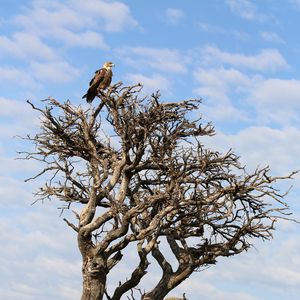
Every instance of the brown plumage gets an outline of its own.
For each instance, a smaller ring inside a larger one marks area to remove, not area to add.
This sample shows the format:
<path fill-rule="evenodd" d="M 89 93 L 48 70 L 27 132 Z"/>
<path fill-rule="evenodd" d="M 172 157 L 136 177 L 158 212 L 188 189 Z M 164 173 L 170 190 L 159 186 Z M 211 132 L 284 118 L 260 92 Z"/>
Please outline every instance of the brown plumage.
<path fill-rule="evenodd" d="M 111 62 L 105 62 L 102 68 L 98 70 L 95 72 L 95 76 L 93 78 L 90 82 L 90 84 L 89 88 L 87 92 L 82 98 L 86 98 L 87 103 L 91 103 L 101 90 L 105 90 L 110 84 L 112 79 L 113 74 L 111 68 L 115 65 Z"/>

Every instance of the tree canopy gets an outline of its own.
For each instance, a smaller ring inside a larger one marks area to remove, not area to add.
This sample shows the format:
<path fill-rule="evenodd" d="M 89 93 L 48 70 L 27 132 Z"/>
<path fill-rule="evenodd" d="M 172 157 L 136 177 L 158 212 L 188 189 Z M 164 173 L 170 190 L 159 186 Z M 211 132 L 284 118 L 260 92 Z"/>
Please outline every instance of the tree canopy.
<path fill-rule="evenodd" d="M 72 209 L 75 203 L 77 223 L 64 219 L 77 234 L 78 246 L 82 256 L 83 291 L 81 300 L 118 299 L 161 299 L 199 268 L 216 263 L 218 257 L 235 255 L 247 250 L 253 242 L 253 238 L 270 239 L 277 218 L 289 218 L 288 206 L 284 201 L 285 194 L 275 188 L 276 181 L 293 178 L 294 172 L 285 176 L 271 176 L 268 167 L 258 168 L 250 174 L 240 163 L 238 156 L 231 151 L 223 153 L 205 147 L 201 138 L 216 134 L 212 124 L 204 124 L 199 116 L 200 100 L 194 99 L 169 103 L 160 100 L 159 92 L 145 98 L 140 95 L 141 85 L 127 86 L 118 83 L 98 95 L 100 102 L 86 108 L 74 105 L 69 101 L 62 103 L 52 98 L 45 99 L 45 105 L 41 108 L 30 102 L 31 106 L 40 113 L 41 128 L 37 134 L 27 137 L 35 146 L 35 150 L 29 153 L 23 153 L 25 159 L 35 159 L 44 164 L 41 172 L 29 179 L 47 176 L 45 183 L 36 194 L 39 199 L 55 197 Z M 122 281 L 112 290 L 107 289 L 110 271 L 118 267 L 118 263 L 126 257 L 126 248 L 131 244 L 135 245 L 138 262 L 128 270 L 127 279 Z M 139 284 L 148 271 L 150 256 L 162 270 L 161 277 L 153 287 L 146 290 Z M 174 266 L 167 252 L 171 252 L 177 262 Z"/>

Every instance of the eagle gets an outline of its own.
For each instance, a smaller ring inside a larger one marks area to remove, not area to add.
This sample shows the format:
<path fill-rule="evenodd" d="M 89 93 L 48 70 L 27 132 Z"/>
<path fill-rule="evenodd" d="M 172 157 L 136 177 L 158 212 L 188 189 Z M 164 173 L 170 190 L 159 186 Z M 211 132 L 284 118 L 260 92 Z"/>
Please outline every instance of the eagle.
<path fill-rule="evenodd" d="M 86 98 L 87 103 L 91 103 L 101 90 L 104 90 L 110 85 L 112 78 L 113 73 L 111 68 L 115 66 L 112 62 L 104 62 L 103 67 L 95 72 L 95 75 L 90 82 L 88 91 L 87 92 L 82 98 Z"/>

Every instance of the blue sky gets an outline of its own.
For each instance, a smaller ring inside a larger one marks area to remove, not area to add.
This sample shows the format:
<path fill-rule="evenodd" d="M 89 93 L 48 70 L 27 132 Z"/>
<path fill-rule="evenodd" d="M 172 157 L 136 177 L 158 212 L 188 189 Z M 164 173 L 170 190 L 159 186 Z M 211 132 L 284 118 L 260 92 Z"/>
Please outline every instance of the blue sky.
<path fill-rule="evenodd" d="M 108 59 L 116 63 L 113 82 L 122 81 L 127 84 L 140 82 L 144 84 L 144 93 L 150 93 L 160 89 L 163 100 L 172 101 L 201 97 L 203 101 L 200 112 L 205 120 L 211 120 L 216 126 L 217 136 L 206 141 L 207 145 L 223 151 L 232 148 L 250 169 L 260 166 L 270 165 L 275 174 L 286 174 L 290 171 L 300 169 L 300 41 L 299 37 L 300 19 L 300 0 L 270 0 L 260 1 L 238 0 L 184 1 L 170 0 L 160 1 L 46 0 L 26 1 L 11 0 L 1 2 L 0 23 L 0 185 L 0 230 L 1 234 L 0 267 L 0 298 L 8 300 L 21 299 L 27 300 L 79 299 L 81 283 L 79 252 L 76 247 L 76 237 L 59 216 L 59 203 L 54 201 L 30 205 L 34 200 L 32 192 L 40 182 L 23 183 L 24 179 L 38 169 L 37 163 L 14 160 L 17 151 L 29 147 L 13 136 L 34 132 L 39 125 L 37 116 L 26 103 L 26 98 L 36 102 L 49 96 L 79 104 L 93 73 Z M 195 274 L 172 294 L 180 296 L 184 290 L 190 300 L 265 300 L 300 299 L 300 225 L 281 221 L 271 242 L 256 242 L 254 248 L 247 253 L 228 259 L 220 259 L 219 264 L 202 272 Z M 287 200 L 300 220 L 299 179 L 298 175 L 292 183 L 294 187 Z M 122 264 L 113 275 L 116 280 L 118 273 L 126 274 L 126 264 Z M 154 273 L 152 280 L 159 274 Z"/>

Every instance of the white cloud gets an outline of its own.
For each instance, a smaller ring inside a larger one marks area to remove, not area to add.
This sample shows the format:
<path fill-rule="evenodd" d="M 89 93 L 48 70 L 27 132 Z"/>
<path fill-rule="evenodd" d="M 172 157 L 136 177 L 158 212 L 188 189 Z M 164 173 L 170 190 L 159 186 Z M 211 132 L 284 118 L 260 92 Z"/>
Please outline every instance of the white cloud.
<path fill-rule="evenodd" d="M 4 200 L 0 202 L 0 206 L 2 211 L 7 207 L 7 202 L 11 203 L 10 204 L 9 206 L 11 210 L 14 208 L 19 207 L 19 208 L 23 206 L 23 207 L 29 204 L 30 203 L 30 199 L 32 195 L 27 191 L 24 189 L 26 185 L 18 180 L 8 177 L 8 176 L 10 172 L 5 173 L 5 172 L 9 166 L 8 165 L 4 165 L 2 170 L 1 171 L 0 179 L 1 179 L 0 193 L 1 199 L 6 199 L 6 203 Z M 23 171 L 21 167 L 19 171 Z M 18 201 L 15 199 L 19 199 Z"/>
<path fill-rule="evenodd" d="M 73 286 L 69 286 L 64 284 L 59 287 L 60 293 L 62 295 L 62 299 L 70 300 L 79 299 L 81 295 L 80 296 L 80 292 L 77 287 Z"/>
<path fill-rule="evenodd" d="M 254 19 L 255 17 L 255 8 L 251 2 L 247 0 L 226 0 L 227 5 L 229 6 L 232 11 L 236 13 L 243 18 L 250 20 Z"/>
<path fill-rule="evenodd" d="M 168 8 L 165 13 L 167 18 L 167 20 L 169 23 L 174 25 L 181 21 L 184 17 L 184 12 L 182 10 L 174 8 Z"/>
<path fill-rule="evenodd" d="M 29 34 L 43 38 L 50 37 L 54 39 L 59 40 L 64 43 L 68 43 L 70 46 L 70 35 L 77 33 L 80 34 L 84 32 L 84 28 L 87 24 L 86 18 L 84 16 L 80 16 L 79 12 L 72 8 L 54 1 L 50 2 L 42 1 L 34 1 L 31 8 L 27 7 L 22 14 L 15 16 L 14 23 L 22 28 L 22 30 Z M 89 17 L 88 22 L 92 19 Z M 64 35 L 66 36 L 66 41 L 64 36 Z"/>
<path fill-rule="evenodd" d="M 266 103 L 270 105 L 272 104 L 281 105 L 285 105 L 288 103 L 289 105 L 298 106 L 300 105 L 300 80 L 288 79 L 271 78 L 263 81 L 257 87 L 253 92 L 251 96 L 261 103 Z"/>
<path fill-rule="evenodd" d="M 254 5 L 252 1 L 246 0 L 226 0 L 226 3 L 232 11 L 238 15 L 242 18 L 251 21 L 257 21 L 261 22 L 265 21 L 271 17 L 267 14 L 259 13 Z"/>
<path fill-rule="evenodd" d="M 238 30 L 234 29 L 236 30 L 233 30 L 231 34 L 239 41 L 245 42 L 249 42 L 251 39 L 251 35 L 249 33 Z"/>
<path fill-rule="evenodd" d="M 0 272 L 2 275 L 0 289 L 0 298 L 12 300 L 18 298 L 31 300 L 38 299 L 70 299 L 65 297 L 66 290 L 73 290 L 72 296 L 77 290 L 77 299 L 80 293 L 80 274 L 81 264 L 79 251 L 77 251 L 76 240 L 69 227 L 58 217 L 59 213 L 55 206 L 46 200 L 43 205 L 37 204 L 30 206 L 33 201 L 33 197 L 23 184 L 7 177 L 1 177 L 1 188 L 5 189 L 3 196 L 1 192 L 1 199 L 5 199 L 1 206 L 0 233 L 6 243 L 1 247 L 0 268 Z"/>
<path fill-rule="evenodd" d="M 186 72 L 186 68 L 187 58 L 182 55 L 178 50 L 168 49 L 163 49 L 138 46 L 140 47 L 126 47 L 120 48 L 116 50 L 116 54 L 123 57 L 122 58 L 129 64 L 133 66 L 138 69 L 144 68 L 145 66 L 153 68 L 160 71 L 178 73 L 182 73 Z"/>
<path fill-rule="evenodd" d="M 219 100 L 218 98 L 202 97 L 205 99 L 203 105 L 201 112 L 204 116 L 206 120 L 211 121 L 215 123 L 218 122 L 222 122 L 226 121 L 228 124 L 228 121 L 233 122 L 244 122 L 249 120 L 249 117 L 246 112 L 242 111 L 237 108 L 231 103 L 229 99 L 224 99 L 220 98 Z M 205 94 L 205 90 L 203 89 L 203 90 Z M 202 96 L 204 94 L 201 94 L 201 98 Z M 208 92 L 208 87 L 207 90 Z"/>
<path fill-rule="evenodd" d="M 87 27 L 92 28 L 97 31 L 100 29 L 100 31 L 118 32 L 129 26 L 137 26 L 138 24 L 136 20 L 132 17 L 128 6 L 121 2 L 116 1 L 108 2 L 100 0 L 89 0 L 85 1 L 75 0 L 69 0 L 62 3 L 55 1 L 34 1 L 32 7 L 26 9 L 24 14 L 16 16 L 15 19 L 16 24 L 21 25 L 25 30 L 39 35 L 56 37 L 53 33 L 62 29 L 63 29 L 79 33 Z M 63 39 L 60 36 L 58 38 Z"/>
<path fill-rule="evenodd" d="M 256 106 L 258 115 L 261 121 L 269 123 L 273 121 L 282 125 L 293 124 L 293 122 L 300 122 L 300 117 L 299 113 L 300 107 L 300 80 L 288 79 L 287 80 L 275 78 L 265 79 L 267 80 L 258 81 L 254 88 L 249 91 L 248 101 Z"/>
<path fill-rule="evenodd" d="M 0 36 L 0 55 L 7 54 L 15 56 L 23 59 L 28 58 L 52 60 L 57 58 L 55 51 L 44 43 L 42 42 L 40 38 L 32 34 L 24 32 L 15 32 L 11 38 L 4 36 Z"/>
<path fill-rule="evenodd" d="M 260 35 L 263 40 L 274 43 L 285 44 L 285 42 L 277 33 L 273 32 L 262 31 L 261 33 L 260 31 Z"/>
<path fill-rule="evenodd" d="M 22 118 L 28 114 L 28 118 L 32 119 L 33 113 L 32 114 L 30 109 L 29 111 L 29 105 L 26 103 L 21 101 L 17 101 L 17 100 L 0 97 L 0 107 L 2 108 L 0 111 L 0 116 L 5 117 L 9 117 Z"/>
<path fill-rule="evenodd" d="M 230 36 L 231 40 L 233 38 L 243 42 L 251 40 L 251 35 L 243 31 L 237 29 L 229 30 L 228 31 L 227 27 L 225 31 L 224 27 L 216 26 L 217 25 L 201 22 L 196 22 L 196 25 L 198 29 L 202 31 L 207 33 L 218 34 L 226 35 Z"/>
<path fill-rule="evenodd" d="M 279 239 L 269 242 L 267 246 L 259 242 L 259 247 L 258 252 L 252 251 L 230 262 L 223 262 L 225 263 L 222 267 L 223 271 L 221 276 L 225 279 L 237 282 L 249 282 L 251 287 L 260 286 L 266 289 L 270 293 L 278 294 L 279 293 L 283 294 L 286 299 L 289 299 L 288 295 L 296 294 L 299 286 L 300 280 L 299 264 L 300 260 L 299 252 L 295 249 L 299 249 L 300 243 L 299 236 L 295 235 L 291 235 L 280 240 Z M 230 264 L 231 268 L 224 269 Z M 265 266 L 262 269 L 261 266 Z M 278 299 L 284 299 L 279 297 Z"/>
<path fill-rule="evenodd" d="M 51 28 L 64 27 L 70 27 L 74 30 L 78 30 L 83 28 L 87 21 L 83 18 L 79 18 L 78 10 L 77 12 L 74 7 L 70 6 L 70 1 L 63 3 L 56 1 L 43 1 L 35 0 L 31 2 L 31 5 L 24 8 L 22 13 L 15 16 L 13 20 L 16 25 L 22 26 L 23 30 L 34 33 L 38 35 L 47 34 L 51 31 Z"/>
<path fill-rule="evenodd" d="M 208 46 L 204 48 L 203 53 L 204 59 L 206 64 L 212 64 L 216 62 L 218 64 L 222 63 L 241 68 L 245 68 L 258 71 L 274 71 L 278 69 L 284 69 L 289 67 L 287 62 L 277 49 L 264 49 L 260 51 L 257 55 L 248 55 L 237 53 L 231 53 L 223 51 L 215 47 Z"/>
<path fill-rule="evenodd" d="M 197 94 L 204 98 L 205 113 L 214 120 L 240 120 L 260 125 L 271 124 L 276 124 L 282 126 L 286 126 L 296 124 L 300 122 L 300 81 L 293 79 L 268 78 L 262 75 L 258 72 L 253 72 L 253 74 L 246 73 L 243 69 L 251 69 L 255 71 L 265 71 L 278 69 L 287 67 L 287 63 L 277 50 L 262 50 L 258 55 L 246 55 L 238 53 L 233 53 L 225 52 L 213 47 L 206 47 L 203 51 L 203 56 L 194 61 L 201 66 L 194 69 L 193 75 L 197 82 L 197 86 L 194 90 Z"/>
<path fill-rule="evenodd" d="M 27 89 L 27 90 L 39 87 L 40 83 L 47 82 L 57 83 L 62 84 L 74 80 L 80 73 L 79 69 L 71 65 L 65 61 L 60 60 L 56 61 L 41 62 L 37 61 L 31 61 L 25 71 L 25 67 L 21 68 L 18 68 L 7 66 L 0 67 L 0 80 L 9 84 L 15 87 L 22 87 Z"/>
<path fill-rule="evenodd" d="M 13 160 L 17 156 L 16 151 L 20 150 L 19 146 L 24 142 L 20 139 L 14 138 L 18 135 L 21 136 L 25 136 L 31 132 L 33 128 L 39 124 L 37 115 L 36 113 L 25 100 L 21 101 L 0 97 L 0 104 L 1 108 L 0 117 L 0 137 L 2 144 L 0 141 L 0 163 L 1 167 L 0 174 L 10 174 L 14 173 L 16 175 L 29 170 L 33 167 L 33 163 L 24 162 Z"/>
<path fill-rule="evenodd" d="M 67 30 L 63 28 L 59 28 L 52 32 L 56 39 L 57 38 L 61 38 L 64 42 L 66 45 L 74 47 L 78 46 L 87 48 L 89 47 L 101 49 L 108 49 L 107 45 L 104 41 L 104 39 L 102 35 L 96 32 L 92 31 L 88 31 L 77 33 Z"/>
<path fill-rule="evenodd" d="M 86 17 L 90 17 L 94 18 L 93 23 L 100 19 L 104 19 L 104 26 L 105 30 L 112 32 L 116 32 L 121 31 L 125 28 L 129 26 L 138 26 L 138 23 L 131 15 L 129 7 L 125 4 L 121 2 L 117 1 L 112 1 L 108 2 L 100 0 L 88 0 L 84 1 L 76 0 L 71 0 L 70 5 L 78 9 L 81 13 L 85 13 Z"/>
<path fill-rule="evenodd" d="M 230 147 L 239 155 L 241 156 L 242 164 L 246 164 L 251 169 L 256 168 L 258 165 L 263 166 L 270 165 L 274 173 L 282 175 L 300 169 L 300 162 L 297 158 L 300 150 L 300 144 L 297 142 L 300 138 L 300 130 L 294 127 L 286 127 L 282 129 L 275 129 L 264 126 L 253 126 L 240 131 L 235 134 L 226 134 L 217 131 L 217 135 L 212 138 L 206 138 L 207 144 L 215 149 L 219 149 L 225 153 Z"/>
<path fill-rule="evenodd" d="M 43 63 L 37 62 L 32 62 L 30 65 L 30 70 L 32 71 L 33 75 L 37 80 L 58 83 L 63 83 L 71 81 L 79 75 L 79 70 L 64 61 L 59 61 L 55 62 L 47 62 Z"/>
<path fill-rule="evenodd" d="M 228 69 L 222 68 L 215 68 L 209 69 L 199 68 L 194 71 L 194 75 L 196 79 L 202 86 L 207 87 L 207 92 L 203 95 L 208 96 L 214 96 L 215 98 L 220 97 L 225 97 L 228 91 L 233 88 L 238 90 L 248 86 L 250 82 L 250 78 L 241 72 L 237 70 L 232 68 Z M 203 91 L 200 87 L 197 91 L 198 91 L 200 95 Z"/>
<path fill-rule="evenodd" d="M 217 264 L 202 272 L 194 274 L 169 294 L 180 296 L 184 291 L 188 299 L 223 300 L 240 300 L 289 299 L 296 299 L 299 294 L 299 267 L 300 259 L 299 252 L 300 240 L 296 230 L 294 234 L 287 236 L 287 232 L 284 233 L 284 237 L 279 238 L 280 230 L 275 233 L 275 239 L 269 242 L 253 241 L 254 247 L 247 252 L 230 258 L 222 258 L 218 260 Z"/>
<path fill-rule="evenodd" d="M 37 86 L 37 85 L 36 81 L 24 70 L 18 69 L 14 67 L 10 66 L 0 66 L 0 80 L 6 82 L 8 82 L 12 84 L 16 87 L 23 86 L 21 87 L 32 88 Z"/>
<path fill-rule="evenodd" d="M 2 65 L 0 68 L 0 78 L 2 82 L 7 82 L 12 85 L 25 88 L 28 90 L 40 88 L 43 81 L 63 83 L 71 81 L 79 75 L 79 71 L 61 56 L 64 51 L 61 44 L 71 47 L 79 46 L 82 47 L 91 47 L 101 49 L 109 49 L 103 37 L 97 30 L 101 22 L 109 26 L 114 14 L 121 29 L 133 21 L 129 18 L 130 14 L 129 8 L 124 4 L 117 2 L 108 3 L 100 1 L 85 1 L 85 6 L 92 4 L 98 6 L 98 13 L 88 15 L 88 11 L 85 11 L 81 1 L 70 0 L 64 3 L 35 0 L 28 6 L 23 7 L 22 13 L 15 16 L 10 24 L 22 27 L 22 31 L 15 31 L 9 36 L 0 35 L 0 56 L 12 56 L 24 60 L 25 64 L 15 67 Z M 57 47 L 52 45 L 53 40 L 61 42 Z M 102 14 L 106 14 L 101 17 L 99 10 L 100 3 L 103 8 Z M 116 17 L 120 14 L 120 18 Z"/>
<path fill-rule="evenodd" d="M 197 27 L 201 30 L 206 32 L 219 33 L 223 34 L 227 32 L 221 27 L 211 24 L 202 22 L 198 22 L 197 25 Z"/>
<path fill-rule="evenodd" d="M 207 47 L 202 52 L 203 56 L 195 62 L 202 65 L 197 67 L 193 73 L 198 86 L 193 90 L 199 95 L 205 99 L 204 103 L 207 110 L 205 112 L 215 120 L 235 120 L 238 118 L 244 121 L 249 121 L 253 124 L 276 124 L 281 126 L 285 126 L 299 123 L 300 119 L 299 111 L 300 109 L 300 81 L 293 79 L 267 78 L 256 72 L 250 75 L 241 69 L 251 69 L 255 71 L 265 71 L 279 69 L 288 67 L 287 63 L 277 50 L 262 50 L 258 55 L 246 55 L 238 53 L 233 53 L 225 52 L 213 47 Z M 255 116 L 249 117 L 255 112 Z"/>
<path fill-rule="evenodd" d="M 18 176 L 21 174 L 22 179 L 24 180 L 28 177 L 31 177 L 33 173 L 39 173 L 41 165 L 34 161 L 16 159 L 21 157 L 16 153 L 9 155 L 5 149 L 0 149 L 0 153 L 1 155 L 0 160 L 1 168 L 0 172 L 0 176 Z M 20 186 L 25 184 L 12 180 L 12 179 L 6 182 L 6 178 L 2 178 L 4 184 L 5 182 L 5 187 L 0 188 L 0 192 L 3 196 L 7 194 L 6 198 L 10 198 L 9 190 L 12 188 L 16 188 L 17 183 Z M 23 145 L 21 146 L 15 146 L 17 147 L 16 151 L 20 151 L 24 150 L 25 146 Z M 29 129 L 24 129 L 23 135 L 28 133 Z M 23 201 L 20 205 L 24 204 Z"/>
<path fill-rule="evenodd" d="M 159 90 L 166 93 L 170 93 L 170 84 L 169 80 L 165 77 L 159 74 L 155 74 L 152 76 L 147 76 L 142 74 L 134 73 L 130 73 L 132 74 L 127 74 L 127 79 L 133 84 L 141 83 L 144 87 L 143 92 L 152 94 Z"/>
<path fill-rule="evenodd" d="M 108 2 L 99 0 L 78 1 L 80 0 L 69 0 L 62 3 L 55 1 L 42 1 L 36 0 L 31 2 L 31 6 L 23 7 L 22 14 L 16 15 L 13 19 L 13 24 L 22 29 L 11 34 L 11 37 L 0 35 L 0 56 L 10 55 L 28 61 L 44 60 L 45 61 L 60 61 L 61 52 L 60 54 L 61 47 L 57 48 L 50 46 L 52 40 L 57 41 L 69 47 L 90 47 L 105 50 L 109 48 L 105 41 L 101 32 L 115 32 L 122 31 L 127 27 L 138 25 L 137 21 L 132 17 L 128 6 L 120 2 L 116 1 Z"/>
<path fill-rule="evenodd" d="M 170 295 L 180 296 L 185 292 L 188 299 L 195 299 L 216 300 L 262 300 L 262 299 L 238 290 L 238 287 L 231 291 L 228 291 L 226 286 L 218 287 L 215 280 L 215 284 L 211 284 L 210 282 L 203 280 L 200 281 L 194 278 L 190 278 L 181 284 L 177 289 L 172 291 Z M 200 274 L 197 275 L 199 276 L 203 275 L 203 273 Z M 226 280 L 222 281 L 226 283 Z M 189 297 L 192 296 L 192 298 Z M 206 272 L 208 271 L 203 271 Z"/>
<path fill-rule="evenodd" d="M 24 59 L 32 56 L 36 58 L 44 58 L 51 59 L 55 57 L 55 55 L 51 49 L 47 46 L 41 42 L 39 38 L 29 34 L 19 32 L 14 34 L 12 38 L 9 38 L 5 36 L 0 36 L 0 56 L 9 55 Z M 26 41 L 24 44 L 24 37 Z M 28 43 L 27 41 L 28 38 Z"/>
<path fill-rule="evenodd" d="M 226 70 L 223 66 L 219 68 L 210 68 L 212 69 L 199 68 L 194 71 L 194 76 L 199 85 L 194 91 L 201 97 L 205 99 L 204 104 L 203 111 L 206 117 L 216 120 L 247 121 L 249 117 L 246 113 L 234 107 L 233 102 L 231 98 L 234 93 L 241 95 L 247 94 L 248 90 L 258 78 L 254 77 L 249 77 L 238 70 L 231 68 Z"/>

